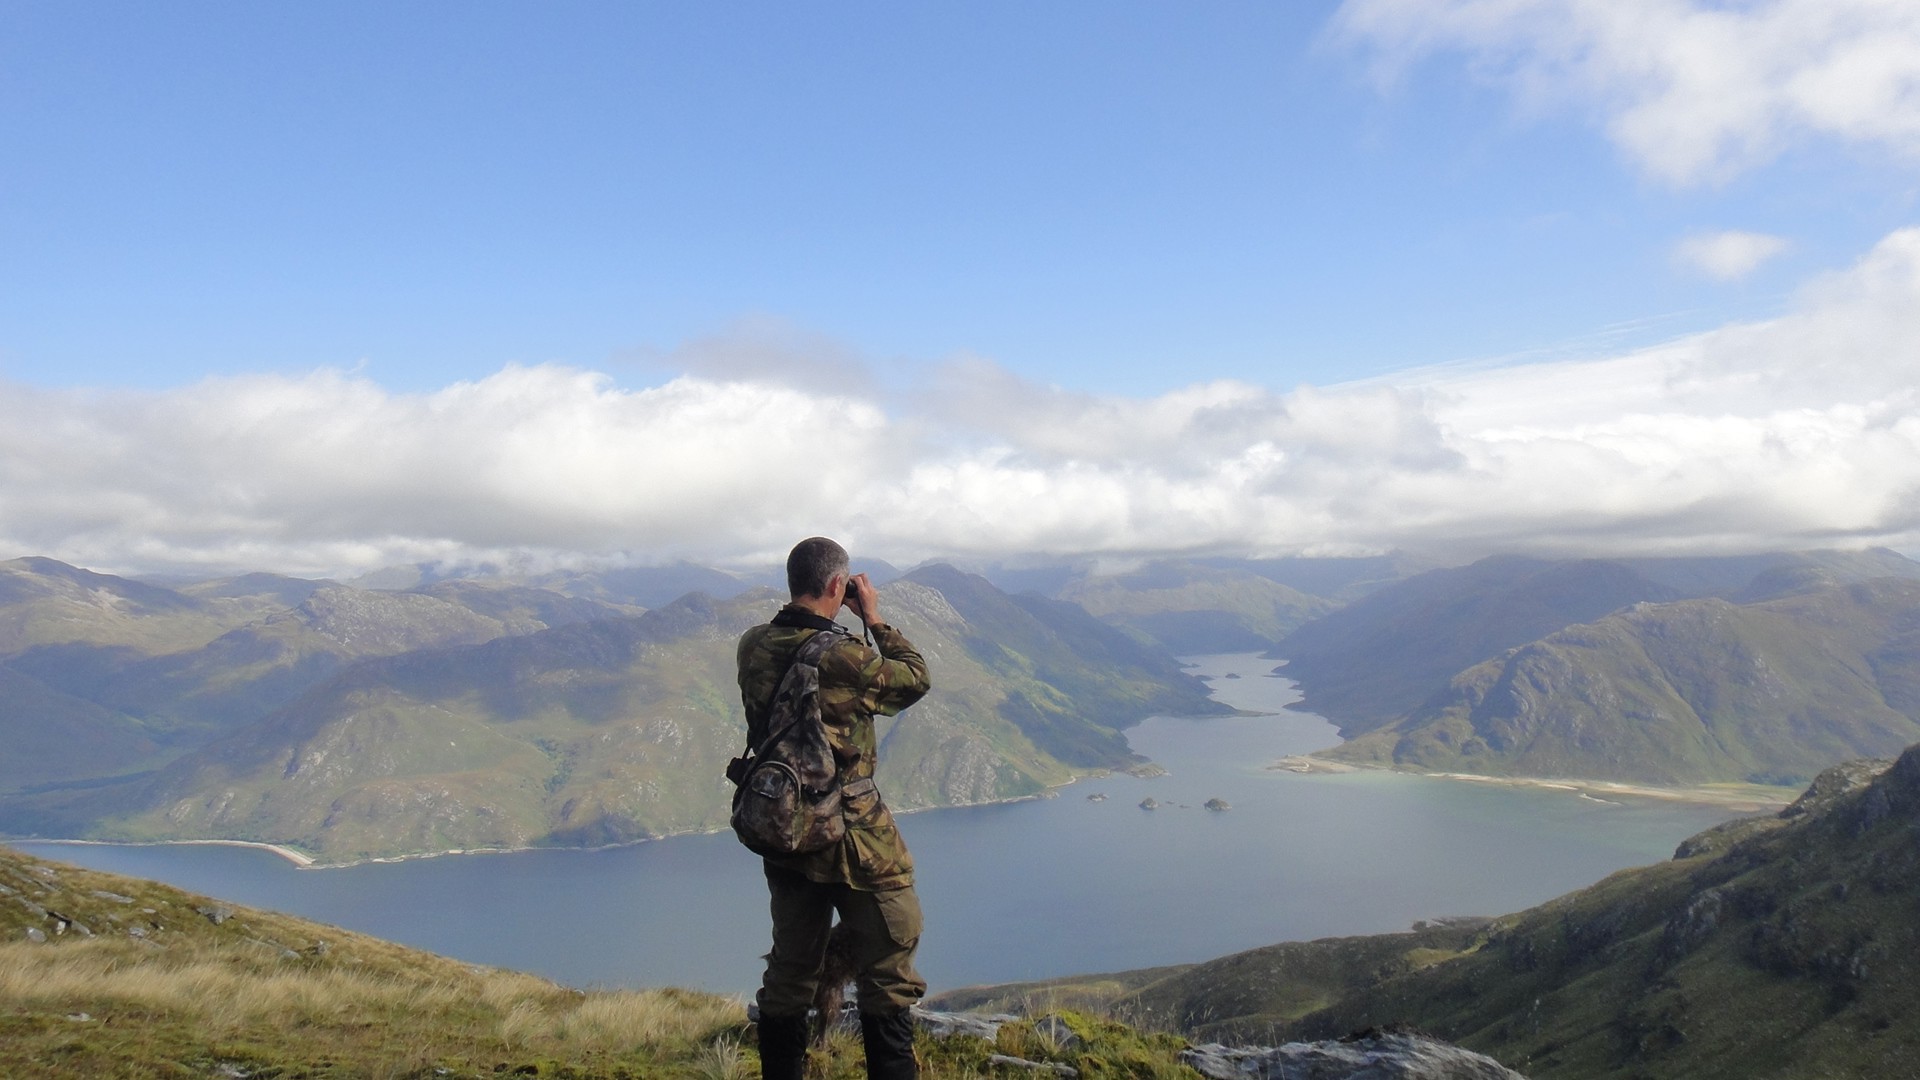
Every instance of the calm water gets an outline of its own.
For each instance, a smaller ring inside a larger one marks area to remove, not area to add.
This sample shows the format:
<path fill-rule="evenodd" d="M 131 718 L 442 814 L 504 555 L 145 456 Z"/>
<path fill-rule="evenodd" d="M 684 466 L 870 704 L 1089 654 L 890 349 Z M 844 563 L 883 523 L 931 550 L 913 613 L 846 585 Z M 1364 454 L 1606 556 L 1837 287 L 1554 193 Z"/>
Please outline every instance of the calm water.
<path fill-rule="evenodd" d="M 1127 733 L 1134 746 L 1170 771 L 1153 780 L 1121 776 L 1069 785 L 1056 799 L 910 814 L 901 823 L 917 860 L 928 929 L 919 966 L 936 988 L 1201 960 L 1276 941 L 1404 929 L 1418 918 L 1515 911 L 1597 880 L 1616 869 L 1665 859 L 1680 840 L 1729 816 L 1725 810 L 1637 801 L 1615 806 L 1560 792 L 1502 788 L 1383 773 L 1300 775 L 1265 768 L 1277 758 L 1337 743 L 1334 727 L 1316 716 L 1276 710 L 1298 696 L 1254 654 L 1195 658 L 1219 699 L 1259 716 L 1150 720 Z M 212 846 L 119 847 L 18 844 L 42 856 L 166 882 L 233 902 L 285 911 L 476 962 L 533 971 L 573 985 L 678 985 L 738 993 L 754 987 L 767 938 L 764 889 L 756 860 L 728 834 L 677 838 L 604 851 L 530 851 L 301 871 L 264 850 Z M 1224 813 L 1201 808 L 1217 796 L 1233 806 Z M 1151 812 L 1137 806 L 1148 795 L 1165 805 Z"/>

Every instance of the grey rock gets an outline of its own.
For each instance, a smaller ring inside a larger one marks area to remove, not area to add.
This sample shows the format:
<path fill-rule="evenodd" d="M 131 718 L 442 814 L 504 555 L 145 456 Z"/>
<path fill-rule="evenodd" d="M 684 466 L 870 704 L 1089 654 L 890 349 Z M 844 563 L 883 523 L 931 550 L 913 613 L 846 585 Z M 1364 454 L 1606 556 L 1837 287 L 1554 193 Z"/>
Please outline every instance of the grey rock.
<path fill-rule="evenodd" d="M 225 905 L 206 905 L 196 907 L 196 912 L 200 914 L 216 925 L 222 924 L 235 914 L 234 909 Z"/>
<path fill-rule="evenodd" d="M 1083 1042 L 1064 1019 L 1054 1015 L 1047 1015 L 1033 1021 L 1032 1028 L 1037 1036 L 1063 1051 L 1077 1048 Z"/>
<path fill-rule="evenodd" d="M 48 939 L 46 933 L 42 930 L 36 927 L 30 927 L 26 929 L 25 933 L 28 940 L 35 943 L 45 943 Z"/>
<path fill-rule="evenodd" d="M 92 890 L 92 895 L 97 898 L 123 904 L 134 904 L 133 898 L 105 890 Z"/>
<path fill-rule="evenodd" d="M 944 1012 L 916 1008 L 911 1013 L 918 1028 L 937 1038 L 944 1038 L 958 1035 L 975 1037 L 991 1041 L 995 1039 L 1000 1026 L 1020 1019 L 1012 1014 L 999 1014 Z"/>
<path fill-rule="evenodd" d="M 1208 800 L 1203 804 L 1205 808 L 1211 811 L 1226 811 L 1232 809 L 1231 804 L 1222 798 L 1215 797 Z"/>
<path fill-rule="evenodd" d="M 1372 1033 L 1347 1040 L 1287 1044 L 1277 1047 L 1234 1048 L 1216 1044 L 1199 1045 L 1181 1053 L 1180 1060 L 1211 1080 L 1526 1080 L 1523 1076 L 1482 1055 L 1420 1035 Z"/>
<path fill-rule="evenodd" d="M 1720 925 L 1726 903 L 1726 892 L 1721 888 L 1709 888 L 1691 897 L 1684 911 L 1671 918 L 1663 929 L 1661 955 L 1670 961 L 1686 955 L 1710 937 Z"/>
<path fill-rule="evenodd" d="M 1161 805 L 1155 798 L 1150 796 L 1141 801 L 1138 805 L 1142 810 L 1157 810 Z"/>
<path fill-rule="evenodd" d="M 56 936 L 63 935 L 71 930 L 83 937 L 94 937 L 93 932 L 87 925 L 56 911 L 49 910 L 48 915 L 54 922 L 54 931 Z"/>

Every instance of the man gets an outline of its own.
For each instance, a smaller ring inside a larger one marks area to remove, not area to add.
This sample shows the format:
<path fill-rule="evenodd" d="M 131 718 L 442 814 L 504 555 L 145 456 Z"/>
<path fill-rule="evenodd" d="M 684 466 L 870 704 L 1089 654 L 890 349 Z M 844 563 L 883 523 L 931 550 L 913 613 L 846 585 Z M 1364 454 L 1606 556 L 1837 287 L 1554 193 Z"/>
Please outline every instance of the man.
<path fill-rule="evenodd" d="M 876 591 L 865 574 L 850 575 L 847 551 L 830 539 L 815 536 L 796 545 L 786 562 L 791 601 L 769 623 L 746 631 L 737 645 L 738 678 L 753 746 L 766 736 L 766 712 L 799 646 L 818 632 L 840 637 L 819 659 L 819 704 L 839 771 L 847 829 L 843 840 L 820 852 L 764 861 L 771 900 L 773 939 L 759 996 L 759 1040 L 763 1080 L 802 1080 L 809 1033 L 807 1015 L 820 980 L 832 917 L 838 911 L 854 968 L 870 1080 L 916 1080 L 910 1008 L 924 994 L 925 984 L 911 964 L 922 926 L 911 859 L 891 815 L 873 784 L 876 749 L 873 716 L 893 715 L 920 699 L 930 689 L 925 662 L 907 639 L 880 618 Z M 875 647 L 871 649 L 833 622 L 843 605 L 860 617 Z"/>

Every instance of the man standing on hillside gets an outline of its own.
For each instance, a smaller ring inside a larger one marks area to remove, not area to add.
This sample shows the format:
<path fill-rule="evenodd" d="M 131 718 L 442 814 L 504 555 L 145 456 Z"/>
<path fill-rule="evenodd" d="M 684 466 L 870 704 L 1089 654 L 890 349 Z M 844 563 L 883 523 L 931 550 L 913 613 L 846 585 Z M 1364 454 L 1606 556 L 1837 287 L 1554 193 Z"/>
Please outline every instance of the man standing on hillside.
<path fill-rule="evenodd" d="M 765 737 L 765 718 L 777 689 L 800 646 L 818 632 L 841 636 L 818 660 L 820 711 L 839 770 L 847 829 L 844 838 L 824 851 L 764 861 L 771 898 L 773 941 L 759 995 L 759 1046 L 764 1080 L 802 1080 L 809 1037 L 808 1014 L 821 978 L 833 913 L 838 912 L 855 974 L 868 1074 L 871 1080 L 915 1080 L 918 1074 L 909 1009 L 926 991 L 911 962 L 923 927 L 910 855 L 872 780 L 876 757 L 874 715 L 893 715 L 920 699 L 930 687 L 925 661 L 903 635 L 880 619 L 876 591 L 865 574 L 850 575 L 847 551 L 831 539 L 816 536 L 794 546 L 786 565 L 791 600 L 769 623 L 747 630 L 737 645 L 738 677 L 752 746 Z M 874 649 L 844 631 L 833 619 L 845 605 L 864 622 Z"/>

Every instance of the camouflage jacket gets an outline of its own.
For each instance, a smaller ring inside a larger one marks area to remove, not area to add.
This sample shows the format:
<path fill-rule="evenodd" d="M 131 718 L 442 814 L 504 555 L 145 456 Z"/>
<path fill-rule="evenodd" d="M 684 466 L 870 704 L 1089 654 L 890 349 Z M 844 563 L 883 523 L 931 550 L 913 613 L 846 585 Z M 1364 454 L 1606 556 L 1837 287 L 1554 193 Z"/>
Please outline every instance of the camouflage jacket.
<path fill-rule="evenodd" d="M 922 698 L 930 686 L 924 659 L 898 630 L 884 624 L 870 627 L 877 651 L 851 635 L 823 653 L 819 665 L 821 716 L 839 766 L 843 787 L 873 777 L 877 754 L 874 715 L 893 715 Z M 845 884 L 871 892 L 911 885 L 914 865 L 890 812 L 871 783 L 861 794 L 848 794 L 844 806 L 848 828 L 844 840 L 825 851 L 773 861 L 814 881 Z M 756 746 L 767 736 L 765 720 L 768 707 L 798 647 L 815 633 L 834 632 L 830 621 L 790 603 L 770 623 L 748 629 L 737 648 L 738 680 L 748 724 L 749 745 Z"/>

